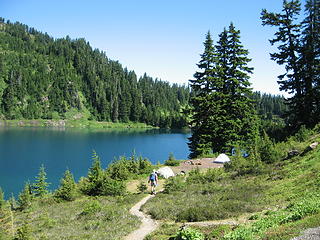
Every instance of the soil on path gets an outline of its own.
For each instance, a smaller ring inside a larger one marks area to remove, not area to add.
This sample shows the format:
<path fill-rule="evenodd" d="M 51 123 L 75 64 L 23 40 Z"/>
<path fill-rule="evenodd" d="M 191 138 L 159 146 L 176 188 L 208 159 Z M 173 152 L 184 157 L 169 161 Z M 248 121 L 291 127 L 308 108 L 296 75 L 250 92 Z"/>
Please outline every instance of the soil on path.
<path fill-rule="evenodd" d="M 302 235 L 302 236 L 297 237 L 292 239 L 293 240 L 319 240 L 320 238 L 320 227 L 316 228 L 307 229 Z"/>
<path fill-rule="evenodd" d="M 145 204 L 148 200 L 154 197 L 156 195 L 148 195 L 148 196 L 144 198 L 136 204 L 130 209 L 130 213 L 133 215 L 138 216 L 141 220 L 141 224 L 139 228 L 124 238 L 124 240 L 143 240 L 148 234 L 152 232 L 157 228 L 158 224 L 158 222 L 152 219 L 151 216 L 144 213 L 140 210 L 141 206 Z"/>
<path fill-rule="evenodd" d="M 182 172 L 186 173 L 192 170 L 197 168 L 200 170 L 205 170 L 209 168 L 220 168 L 224 166 L 223 164 L 218 163 L 214 163 L 215 158 L 201 158 L 199 159 L 185 160 L 181 162 L 179 166 L 171 167 L 174 173 L 177 174 L 181 173 Z"/>

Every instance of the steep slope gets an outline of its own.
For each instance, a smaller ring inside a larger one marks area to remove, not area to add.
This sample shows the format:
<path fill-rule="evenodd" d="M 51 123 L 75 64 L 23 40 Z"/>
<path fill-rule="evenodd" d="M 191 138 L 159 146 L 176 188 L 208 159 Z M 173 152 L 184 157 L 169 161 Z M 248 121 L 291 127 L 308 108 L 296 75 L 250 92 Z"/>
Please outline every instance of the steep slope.
<path fill-rule="evenodd" d="M 68 37 L 60 39 L 55 39 L 23 24 L 9 22 L 0 17 L 0 118 L 7 119 L 50 119 L 77 118 L 92 119 L 100 121 L 141 122 L 156 126 L 167 127 L 182 127 L 187 124 L 181 112 L 188 102 L 190 92 L 188 87 L 177 85 L 151 78 L 145 74 L 138 79 L 134 71 L 129 71 L 118 62 L 108 59 L 105 53 L 97 49 L 93 49 L 84 39 L 73 40 Z"/>

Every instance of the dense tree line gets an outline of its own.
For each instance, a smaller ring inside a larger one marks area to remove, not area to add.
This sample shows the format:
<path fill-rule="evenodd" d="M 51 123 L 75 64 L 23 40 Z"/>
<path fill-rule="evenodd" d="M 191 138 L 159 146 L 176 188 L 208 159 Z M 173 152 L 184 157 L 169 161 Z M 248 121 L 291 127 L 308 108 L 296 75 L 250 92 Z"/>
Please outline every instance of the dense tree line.
<path fill-rule="evenodd" d="M 126 122 L 143 122 L 151 125 L 165 127 L 182 127 L 187 125 L 182 110 L 188 104 L 190 92 L 188 87 L 166 82 L 144 75 L 138 78 L 134 71 L 130 71 L 123 67 L 119 62 L 108 59 L 105 53 L 97 49 L 93 49 L 85 39 L 79 39 L 73 40 L 68 37 L 60 39 L 56 39 L 18 22 L 14 23 L 0 18 L 0 118 L 7 119 L 62 119 L 70 117 L 101 121 Z"/>
<path fill-rule="evenodd" d="M 288 107 L 285 102 L 285 98 L 284 97 L 280 95 L 276 95 L 258 92 L 253 92 L 252 96 L 251 97 L 254 101 L 256 108 L 257 112 L 261 119 L 266 119 L 270 120 L 275 116 L 280 117 L 284 117 L 284 113 L 288 111 Z"/>
<path fill-rule="evenodd" d="M 285 72 L 277 78 L 279 78 L 280 90 L 287 91 L 293 95 L 287 101 L 289 108 L 287 116 L 289 120 L 289 126 L 295 130 L 304 124 L 308 127 L 312 127 L 320 121 L 320 32 L 320 0 L 307 0 L 304 9 L 304 19 L 301 15 L 301 4 L 299 0 L 284 0 L 281 13 L 276 13 L 270 12 L 264 9 L 261 17 L 263 25 L 267 25 L 276 27 L 277 31 L 274 38 L 270 40 L 270 43 L 277 46 L 278 51 L 271 54 L 271 59 L 275 61 L 279 64 L 285 66 Z M 301 17 L 304 20 L 300 21 Z"/>

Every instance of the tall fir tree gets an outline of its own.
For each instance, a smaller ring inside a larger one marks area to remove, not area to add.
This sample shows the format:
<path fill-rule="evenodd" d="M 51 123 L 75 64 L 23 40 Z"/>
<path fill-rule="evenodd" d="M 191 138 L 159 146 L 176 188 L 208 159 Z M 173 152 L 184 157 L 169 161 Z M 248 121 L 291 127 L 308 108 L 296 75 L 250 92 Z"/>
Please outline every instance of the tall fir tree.
<path fill-rule="evenodd" d="M 47 193 L 48 195 L 48 189 L 49 183 L 47 183 L 47 179 L 44 165 L 41 165 L 40 169 L 39 170 L 38 176 L 36 178 L 36 183 L 34 183 L 32 187 L 33 189 L 34 195 L 38 197 L 44 197 Z"/>
<path fill-rule="evenodd" d="M 210 132 L 208 128 L 207 128 L 210 116 L 208 113 L 210 102 L 208 98 L 208 94 L 210 93 L 211 83 L 213 79 L 214 74 L 215 60 L 215 51 L 213 45 L 213 41 L 210 32 L 208 32 L 204 43 L 204 53 L 200 55 L 201 59 L 197 65 L 200 70 L 194 74 L 194 80 L 190 80 L 190 87 L 192 88 L 194 95 L 191 99 L 191 103 L 192 107 L 193 115 L 191 123 L 192 135 L 189 139 L 190 158 L 194 158 L 200 155 L 206 154 L 211 151 L 210 142 Z"/>
<path fill-rule="evenodd" d="M 303 80 L 305 92 L 305 112 L 308 113 L 304 115 L 304 121 L 305 125 L 310 126 L 314 125 L 320 121 L 320 89 L 319 91 L 320 83 L 320 16 L 320 0 L 308 0 L 305 5 L 305 12 L 306 18 L 301 22 L 302 28 L 301 50 L 300 57 L 300 64 L 303 70 Z"/>
<path fill-rule="evenodd" d="M 275 26 L 279 29 L 275 34 L 275 38 L 269 41 L 272 45 L 277 43 L 279 52 L 271 54 L 271 59 L 276 61 L 279 65 L 284 65 L 286 72 L 278 77 L 279 79 L 280 89 L 288 92 L 292 94 L 287 101 L 289 108 L 288 114 L 289 124 L 291 128 L 298 129 L 301 125 L 305 125 L 311 127 L 319 122 L 319 105 L 320 101 L 319 86 L 319 82 L 320 72 L 319 68 L 320 50 L 320 0 L 307 0 L 305 7 L 306 18 L 301 22 L 298 21 L 299 15 L 301 11 L 301 5 L 299 0 L 290 0 L 292 1 L 283 0 L 282 13 L 273 13 L 263 9 L 261 18 L 263 25 Z"/>
<path fill-rule="evenodd" d="M 248 74 L 252 73 L 252 69 L 246 65 L 251 61 L 247 56 L 249 52 L 242 47 L 240 40 L 240 31 L 236 30 L 232 23 L 230 24 L 229 29 L 225 29 L 219 36 L 219 40 L 214 48 L 213 41 L 208 33 L 205 43 L 205 50 L 198 67 L 204 71 L 198 72 L 194 75 L 196 79 L 191 81 L 191 87 L 194 91 L 195 96 L 190 100 L 193 107 L 192 135 L 189 140 L 190 156 L 192 158 L 210 152 L 231 152 L 232 148 L 238 145 L 243 146 L 254 143 L 257 133 L 257 119 L 252 100 L 250 98 L 251 92 L 249 78 Z"/>

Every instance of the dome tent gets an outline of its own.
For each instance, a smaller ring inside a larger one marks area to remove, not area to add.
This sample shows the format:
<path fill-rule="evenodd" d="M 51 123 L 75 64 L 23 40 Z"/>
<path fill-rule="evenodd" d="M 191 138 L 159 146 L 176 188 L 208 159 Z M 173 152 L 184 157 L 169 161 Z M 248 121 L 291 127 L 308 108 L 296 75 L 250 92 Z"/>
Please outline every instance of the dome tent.
<path fill-rule="evenodd" d="M 230 162 L 230 159 L 226 154 L 222 153 L 223 154 L 219 154 L 219 156 L 212 162 L 217 163 L 223 163 L 221 164 L 225 163 Z"/>
<path fill-rule="evenodd" d="M 157 170 L 158 175 L 164 177 L 162 178 L 166 178 L 166 179 L 170 177 L 175 176 L 174 172 L 173 171 L 170 167 L 166 166 L 164 167 L 162 167 Z"/>

